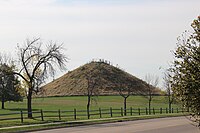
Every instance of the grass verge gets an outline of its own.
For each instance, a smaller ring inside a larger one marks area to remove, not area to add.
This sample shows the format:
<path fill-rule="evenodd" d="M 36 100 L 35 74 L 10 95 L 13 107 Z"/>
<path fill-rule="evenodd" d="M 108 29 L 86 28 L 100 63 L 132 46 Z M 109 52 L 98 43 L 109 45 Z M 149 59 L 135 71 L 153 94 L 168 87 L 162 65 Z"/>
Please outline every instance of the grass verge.
<path fill-rule="evenodd" d="M 0 128 L 0 133 L 10 133 L 34 131 L 50 129 L 61 128 L 72 127 L 77 126 L 90 125 L 94 124 L 111 123 L 115 122 L 132 121 L 137 120 L 152 119 L 159 118 L 172 117 L 176 117 L 185 115 L 187 114 L 177 113 L 179 114 L 176 113 L 172 114 L 168 114 L 150 115 L 134 116 L 120 117 L 110 118 L 96 119 L 82 120 L 63 122 L 65 121 L 55 122 L 39 124 L 28 125 L 18 126 L 12 127 Z"/>

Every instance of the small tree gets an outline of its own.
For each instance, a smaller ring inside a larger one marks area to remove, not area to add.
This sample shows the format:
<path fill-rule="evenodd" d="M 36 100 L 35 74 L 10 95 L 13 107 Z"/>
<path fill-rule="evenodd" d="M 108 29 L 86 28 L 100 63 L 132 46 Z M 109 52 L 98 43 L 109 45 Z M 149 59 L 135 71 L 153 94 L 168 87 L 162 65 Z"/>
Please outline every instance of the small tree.
<path fill-rule="evenodd" d="M 87 85 L 86 90 L 87 88 L 87 95 L 86 93 L 87 97 L 87 110 L 88 120 L 90 117 L 90 109 L 91 101 L 94 96 L 98 96 L 98 89 L 97 88 L 99 87 L 97 81 L 98 83 L 98 78 L 96 76 L 86 75 Z"/>
<path fill-rule="evenodd" d="M 124 102 L 124 114 L 126 117 L 127 113 L 127 100 L 130 95 L 132 95 L 133 91 L 133 89 L 131 85 L 120 85 L 118 89 L 120 96 L 122 96 L 124 100 L 123 104 Z"/>
<path fill-rule="evenodd" d="M 23 99 L 19 92 L 18 93 L 19 86 L 20 88 L 20 83 L 16 76 L 13 75 L 14 68 L 15 68 L 13 64 L 11 64 L 10 59 L 5 55 L 6 56 L 1 56 L 0 63 L 0 99 L 2 103 L 2 109 L 5 109 L 5 107 L 4 103 L 7 101 L 22 101 Z M 8 65 L 9 63 L 10 65 L 10 66 Z"/>
<path fill-rule="evenodd" d="M 87 114 L 89 120 L 90 117 L 90 108 L 91 102 L 94 96 L 98 96 L 99 94 L 99 88 L 101 88 L 101 79 L 100 77 L 101 69 L 100 67 L 101 63 L 96 64 L 96 68 L 95 66 L 92 70 L 90 70 L 84 75 L 86 80 L 86 87 L 87 103 Z"/>
<path fill-rule="evenodd" d="M 166 90 L 166 93 L 168 98 L 168 102 L 169 112 L 171 113 L 172 106 L 171 106 L 174 100 L 174 97 L 171 84 L 172 82 L 172 77 L 169 72 L 165 72 L 164 79 L 163 77 L 164 81 L 164 86 Z"/>
<path fill-rule="evenodd" d="M 200 127 L 200 15 L 198 18 L 194 20 L 192 24 L 193 32 L 185 31 L 178 39 L 177 47 L 173 53 L 175 57 L 175 61 L 174 59 L 173 64 L 170 69 L 171 70 L 169 71 L 173 73 L 172 87 L 175 95 L 182 101 L 183 107 L 187 108 L 189 107 L 191 108 L 193 119 L 194 117 L 199 124 Z"/>
<path fill-rule="evenodd" d="M 40 85 L 45 82 L 45 81 L 49 76 L 53 76 L 55 74 L 56 70 L 57 67 L 62 70 L 66 69 L 65 68 L 65 63 L 67 60 L 66 56 L 62 53 L 61 54 L 62 46 L 63 45 L 58 45 L 55 43 L 51 42 L 45 46 L 47 47 L 45 48 L 42 47 L 42 43 L 39 38 L 38 38 L 31 40 L 27 39 L 25 45 L 21 47 L 18 47 L 18 54 L 20 68 L 21 67 L 18 72 L 14 72 L 23 79 L 27 85 L 28 86 L 27 91 L 27 102 L 28 118 L 32 118 L 32 95 L 35 91 L 36 94 L 39 90 Z"/>
<path fill-rule="evenodd" d="M 119 77 L 114 79 L 115 84 L 114 89 L 118 91 L 120 96 L 124 97 L 123 98 L 124 114 L 126 117 L 127 113 L 127 100 L 131 95 L 136 94 L 140 94 L 145 91 L 146 83 L 141 80 L 135 78 L 134 76 L 130 75 L 127 77 Z"/>
<path fill-rule="evenodd" d="M 155 90 L 158 84 L 159 80 L 159 78 L 158 77 L 153 75 L 148 74 L 145 76 L 145 80 L 147 83 L 147 88 L 145 92 L 143 93 L 145 93 L 144 96 L 148 99 L 149 113 L 150 115 L 151 113 L 151 104 L 153 97 L 154 93 L 155 95 Z"/>

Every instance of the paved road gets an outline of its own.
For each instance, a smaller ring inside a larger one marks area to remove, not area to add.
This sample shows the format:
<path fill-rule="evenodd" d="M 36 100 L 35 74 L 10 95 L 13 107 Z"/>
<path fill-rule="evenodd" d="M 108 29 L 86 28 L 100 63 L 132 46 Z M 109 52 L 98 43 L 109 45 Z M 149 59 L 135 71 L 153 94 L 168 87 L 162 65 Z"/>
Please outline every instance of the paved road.
<path fill-rule="evenodd" d="M 104 124 L 98 124 L 87 126 L 83 126 L 73 127 L 63 128 L 50 130 L 46 130 L 34 132 L 31 133 L 200 133 L 200 131 L 198 128 L 191 124 L 191 122 L 184 117 L 175 117 L 173 118 L 165 118 L 155 119 L 143 120 L 133 121 L 123 122 Z"/>

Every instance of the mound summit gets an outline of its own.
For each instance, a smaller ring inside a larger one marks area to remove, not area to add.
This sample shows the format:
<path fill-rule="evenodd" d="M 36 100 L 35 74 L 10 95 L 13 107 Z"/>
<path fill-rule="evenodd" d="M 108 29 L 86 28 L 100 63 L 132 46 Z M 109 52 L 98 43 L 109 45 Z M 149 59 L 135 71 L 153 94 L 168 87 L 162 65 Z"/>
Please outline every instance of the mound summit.
<path fill-rule="evenodd" d="M 38 95 L 49 96 L 63 96 L 82 95 L 86 95 L 87 93 L 87 88 L 88 82 L 87 77 L 97 77 L 99 78 L 97 82 L 100 86 L 98 90 L 99 95 L 112 95 L 119 94 L 117 89 L 116 88 L 121 86 L 128 85 L 132 85 L 134 90 L 141 91 L 146 89 L 146 87 L 147 83 L 136 77 L 124 71 L 117 67 L 113 66 L 106 62 L 98 61 L 93 61 L 91 62 L 77 68 L 76 70 L 70 71 L 59 78 L 47 84 L 41 88 L 43 92 Z"/>

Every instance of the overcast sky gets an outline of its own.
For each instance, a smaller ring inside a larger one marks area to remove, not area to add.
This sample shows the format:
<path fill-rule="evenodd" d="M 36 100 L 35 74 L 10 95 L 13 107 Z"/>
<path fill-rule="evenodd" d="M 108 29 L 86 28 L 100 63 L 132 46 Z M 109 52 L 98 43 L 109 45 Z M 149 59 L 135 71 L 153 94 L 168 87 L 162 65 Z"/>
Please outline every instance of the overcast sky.
<path fill-rule="evenodd" d="M 68 70 L 72 70 L 92 60 L 92 59 L 101 58 L 111 61 L 113 64 L 117 64 L 126 71 L 142 79 L 143 79 L 147 73 L 159 75 L 161 79 L 163 71 L 168 67 L 168 63 L 173 59 L 171 51 L 176 47 L 176 39 L 184 30 L 189 29 L 191 23 L 200 13 L 200 0 L 0 0 L 0 40 L 1 52 L 8 52 L 14 55 L 17 44 L 22 45 L 26 38 L 41 37 L 43 42 L 54 41 L 58 43 L 64 43 L 64 47 L 67 49 L 64 53 L 71 59 L 67 65 Z"/>

